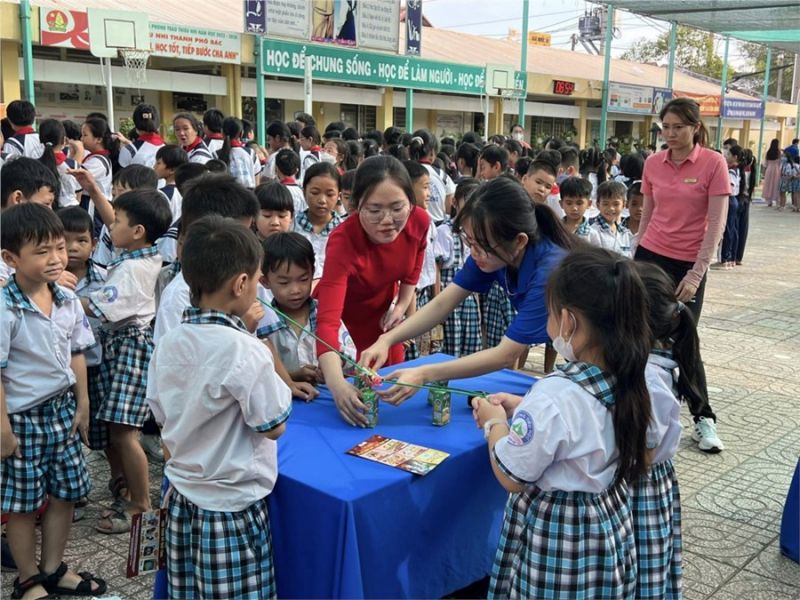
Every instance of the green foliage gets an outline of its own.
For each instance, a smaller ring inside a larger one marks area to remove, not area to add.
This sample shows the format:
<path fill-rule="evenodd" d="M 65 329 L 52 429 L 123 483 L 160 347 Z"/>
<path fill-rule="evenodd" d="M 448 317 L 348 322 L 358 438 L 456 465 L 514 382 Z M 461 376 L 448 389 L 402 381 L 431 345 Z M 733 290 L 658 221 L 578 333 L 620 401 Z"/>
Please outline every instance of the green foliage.
<path fill-rule="evenodd" d="M 737 81 L 737 86 L 760 96 L 763 91 L 763 85 L 766 66 L 767 47 L 758 43 L 740 42 L 739 46 L 741 53 L 745 58 L 746 64 L 745 72 L 754 74 Z M 793 67 L 782 69 L 776 68 L 794 63 L 794 56 L 790 54 L 773 50 L 772 57 L 770 79 L 768 90 L 770 96 L 786 100 L 790 99 L 793 74 Z"/>

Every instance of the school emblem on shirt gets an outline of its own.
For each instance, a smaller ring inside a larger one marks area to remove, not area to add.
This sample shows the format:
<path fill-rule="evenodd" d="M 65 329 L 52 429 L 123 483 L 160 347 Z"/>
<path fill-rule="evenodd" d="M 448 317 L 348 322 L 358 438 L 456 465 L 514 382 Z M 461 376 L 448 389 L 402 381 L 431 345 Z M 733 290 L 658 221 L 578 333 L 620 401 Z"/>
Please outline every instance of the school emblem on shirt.
<path fill-rule="evenodd" d="M 118 295 L 118 289 L 114 286 L 106 286 L 102 288 L 100 295 L 105 303 L 113 303 L 117 299 Z"/>
<path fill-rule="evenodd" d="M 509 433 L 509 442 L 511 445 L 520 446 L 527 444 L 532 440 L 534 433 L 533 421 L 532 417 L 528 412 L 523 410 L 517 413 L 511 425 Z"/>

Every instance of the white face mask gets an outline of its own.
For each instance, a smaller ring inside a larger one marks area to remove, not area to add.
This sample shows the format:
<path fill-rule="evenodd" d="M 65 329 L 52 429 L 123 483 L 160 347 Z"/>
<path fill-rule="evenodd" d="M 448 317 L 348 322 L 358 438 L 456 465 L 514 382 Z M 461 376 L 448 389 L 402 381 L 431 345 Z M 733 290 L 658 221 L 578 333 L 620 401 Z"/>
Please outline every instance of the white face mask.
<path fill-rule="evenodd" d="M 521 132 L 516 132 L 512 134 L 512 139 L 516 140 L 517 141 L 522 141 L 524 138 L 524 134 Z"/>
<path fill-rule="evenodd" d="M 560 325 L 559 334 L 553 341 L 553 347 L 557 353 L 566 359 L 567 361 L 572 362 L 577 360 L 571 343 L 577 326 L 575 318 L 573 314 L 569 313 L 570 318 L 572 319 L 574 328 L 569 340 L 564 340 L 562 335 L 563 323 Z"/>

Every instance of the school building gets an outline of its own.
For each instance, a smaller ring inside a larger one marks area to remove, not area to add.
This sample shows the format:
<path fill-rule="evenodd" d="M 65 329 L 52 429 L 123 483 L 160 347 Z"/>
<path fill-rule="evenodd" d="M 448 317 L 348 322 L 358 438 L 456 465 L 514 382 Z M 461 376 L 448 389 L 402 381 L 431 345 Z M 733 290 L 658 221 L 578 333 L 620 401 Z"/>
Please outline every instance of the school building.
<path fill-rule="evenodd" d="M 244 33 L 243 2 L 200 0 L 173 5 L 150 0 L 93 0 L 92 7 L 143 12 L 150 21 L 151 40 L 166 39 L 163 49 L 150 57 L 146 84 L 132 85 L 119 58 L 111 61 L 116 123 L 131 115 L 134 105 L 143 100 L 158 106 L 165 125 L 177 111 L 188 110 L 200 114 L 207 108 L 217 107 L 229 114 L 256 120 L 256 50 L 261 49 L 261 38 Z M 427 127 L 439 135 L 457 136 L 469 130 L 484 131 L 484 115 L 488 113 L 488 134 L 507 133 L 518 118 L 518 100 L 484 96 L 476 85 L 460 84 L 490 63 L 519 66 L 520 42 L 487 38 L 425 26 L 422 32 L 421 59 L 444 68 L 440 85 L 413 85 L 413 127 Z M 531 142 L 553 135 L 575 141 L 583 148 L 599 138 L 603 78 L 603 57 L 549 47 L 529 45 L 524 126 Z M 31 21 L 35 102 L 41 117 L 80 120 L 89 112 L 105 110 L 105 73 L 87 47 L 86 40 L 67 24 L 57 46 L 42 33 L 42 20 L 53 19 L 52 9 L 57 9 L 70 20 L 85 18 L 87 2 L 72 0 L 32 0 Z M 401 64 L 400 74 L 379 82 L 377 75 L 352 77 L 332 71 L 313 83 L 313 114 L 320 128 L 338 119 L 361 130 L 404 125 L 407 97 Z M 610 77 L 615 108 L 608 113 L 608 137 L 618 137 L 623 148 L 634 142 L 646 144 L 655 140 L 654 111 L 635 106 L 637 87 L 665 88 L 667 68 L 612 59 Z M 19 0 L 0 0 L 1 102 L 5 104 L 22 96 L 24 72 Z M 266 120 L 289 120 L 303 109 L 304 82 L 288 69 L 265 69 Z M 675 70 L 672 89 L 676 95 L 695 95 L 707 112 L 704 118 L 714 140 L 720 106 L 720 84 Z M 777 136 L 784 147 L 795 136 L 797 105 L 772 101 L 763 108 L 765 126 L 764 145 Z M 733 137 L 756 151 L 761 118 L 725 118 L 721 138 Z M 374 68 L 386 54 L 370 51 L 336 49 L 343 56 L 354 53 Z M 272 38 L 266 46 L 289 54 L 299 42 Z M 731 90 L 725 97 L 757 103 L 759 99 Z M 406 56 L 388 55 L 398 65 Z M 400 48 L 404 48 L 404 27 L 400 27 Z M 320 60 L 315 69 L 328 68 Z"/>

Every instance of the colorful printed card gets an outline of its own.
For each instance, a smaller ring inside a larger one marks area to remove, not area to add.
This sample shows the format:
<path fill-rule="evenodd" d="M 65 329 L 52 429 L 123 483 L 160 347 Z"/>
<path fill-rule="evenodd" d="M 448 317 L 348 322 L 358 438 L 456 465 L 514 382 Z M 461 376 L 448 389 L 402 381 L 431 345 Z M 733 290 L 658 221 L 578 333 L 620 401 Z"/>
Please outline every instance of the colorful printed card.
<path fill-rule="evenodd" d="M 164 536 L 164 532 L 166 521 L 166 509 L 156 509 L 151 511 L 132 515 L 127 570 L 126 574 L 128 578 L 150 573 L 166 568 Z"/>
<path fill-rule="evenodd" d="M 384 464 L 420 475 L 425 475 L 431 471 L 447 458 L 449 454 L 444 452 L 408 443 L 378 435 L 374 435 L 347 451 L 347 453 L 356 456 Z"/>

